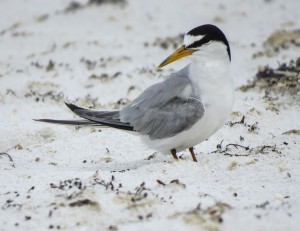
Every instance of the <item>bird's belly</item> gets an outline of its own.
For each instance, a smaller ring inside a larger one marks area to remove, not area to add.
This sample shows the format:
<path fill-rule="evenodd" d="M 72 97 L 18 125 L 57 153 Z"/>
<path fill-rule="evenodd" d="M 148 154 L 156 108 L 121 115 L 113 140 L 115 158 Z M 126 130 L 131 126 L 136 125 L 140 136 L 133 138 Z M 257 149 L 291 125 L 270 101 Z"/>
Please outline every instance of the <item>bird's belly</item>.
<path fill-rule="evenodd" d="M 178 152 L 188 148 L 192 147 L 200 143 L 208 138 L 223 126 L 229 115 L 232 109 L 231 104 L 226 105 L 216 105 L 212 107 L 208 107 L 205 112 L 204 116 L 195 124 L 191 128 L 176 135 L 168 138 L 151 140 L 148 136 L 143 136 L 142 140 L 151 148 L 164 153 L 169 153 L 171 149 L 175 148 Z"/>

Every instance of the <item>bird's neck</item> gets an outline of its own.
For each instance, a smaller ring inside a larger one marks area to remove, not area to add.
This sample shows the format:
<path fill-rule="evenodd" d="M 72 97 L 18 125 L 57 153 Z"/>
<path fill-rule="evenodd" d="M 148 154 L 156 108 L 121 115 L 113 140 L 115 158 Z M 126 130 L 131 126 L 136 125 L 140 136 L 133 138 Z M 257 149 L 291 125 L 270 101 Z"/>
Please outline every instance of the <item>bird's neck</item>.
<path fill-rule="evenodd" d="M 191 81 L 195 87 L 194 92 L 195 96 L 200 96 L 204 94 L 208 91 L 213 91 L 216 89 L 220 89 L 220 86 L 228 85 L 232 85 L 232 81 L 229 72 L 230 61 L 228 57 L 221 57 L 207 56 L 203 57 L 199 56 L 195 56 L 192 60 L 191 64 L 189 66 L 189 77 Z"/>

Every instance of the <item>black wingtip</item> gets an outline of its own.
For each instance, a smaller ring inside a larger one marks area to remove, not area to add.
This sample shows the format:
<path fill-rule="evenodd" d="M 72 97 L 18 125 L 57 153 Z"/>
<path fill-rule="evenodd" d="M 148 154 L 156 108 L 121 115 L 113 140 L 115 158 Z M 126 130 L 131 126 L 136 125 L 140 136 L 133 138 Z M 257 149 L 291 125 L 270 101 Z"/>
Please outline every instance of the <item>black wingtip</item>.
<path fill-rule="evenodd" d="M 54 120 L 54 122 L 57 120 L 49 119 L 31 119 L 36 122 L 40 122 L 53 123 Z"/>
<path fill-rule="evenodd" d="M 74 104 L 65 102 L 65 104 L 70 110 L 74 112 L 76 109 L 81 109 L 81 108 Z"/>
<path fill-rule="evenodd" d="M 40 122 L 44 122 L 53 124 L 70 125 L 74 125 L 91 126 L 101 126 L 101 125 L 96 123 L 92 121 L 84 120 L 63 120 L 47 119 L 32 119 L 35 121 Z"/>
<path fill-rule="evenodd" d="M 49 122 L 47 123 L 54 121 L 50 119 L 32 119 L 33 121 L 40 122 Z"/>

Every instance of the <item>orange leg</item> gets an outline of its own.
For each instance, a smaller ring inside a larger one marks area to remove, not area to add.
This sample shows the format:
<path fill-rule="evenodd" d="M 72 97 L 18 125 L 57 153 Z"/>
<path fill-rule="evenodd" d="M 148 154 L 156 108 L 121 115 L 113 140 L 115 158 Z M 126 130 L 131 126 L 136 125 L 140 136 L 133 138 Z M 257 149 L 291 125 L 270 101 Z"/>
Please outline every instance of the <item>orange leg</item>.
<path fill-rule="evenodd" d="M 176 153 L 176 149 L 172 149 L 171 152 L 172 155 L 174 159 L 178 160 L 177 154 Z"/>
<path fill-rule="evenodd" d="M 194 162 L 198 162 L 197 161 L 196 157 L 194 153 L 194 148 L 192 147 L 190 148 L 189 149 L 189 150 L 191 154 L 192 158 Z"/>

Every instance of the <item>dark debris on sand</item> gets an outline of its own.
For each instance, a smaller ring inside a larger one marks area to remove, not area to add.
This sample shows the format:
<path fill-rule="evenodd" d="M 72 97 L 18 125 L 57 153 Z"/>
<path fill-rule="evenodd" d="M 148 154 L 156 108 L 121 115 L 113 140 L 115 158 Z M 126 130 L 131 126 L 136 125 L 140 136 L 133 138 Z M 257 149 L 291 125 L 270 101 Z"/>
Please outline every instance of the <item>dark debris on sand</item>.
<path fill-rule="evenodd" d="M 276 69 L 268 66 L 259 67 L 254 79 L 249 81 L 246 85 L 241 86 L 239 89 L 244 92 L 246 92 L 252 89 L 256 90 L 260 90 L 264 91 L 264 98 L 270 100 L 275 100 L 282 96 L 287 95 L 292 96 L 292 98 L 296 100 L 300 100 L 300 57 L 295 60 L 292 60 L 288 63 L 284 63 L 280 64 Z"/>
<path fill-rule="evenodd" d="M 65 13 L 75 12 L 81 9 L 83 9 L 88 6 L 95 5 L 99 6 L 105 4 L 118 5 L 122 7 L 126 6 L 128 4 L 126 0 L 90 0 L 85 4 L 83 4 L 79 2 L 75 1 L 70 2 L 69 4 L 64 10 Z"/>
<path fill-rule="evenodd" d="M 175 49 L 179 47 L 183 40 L 184 36 L 184 34 L 179 34 L 179 35 L 171 37 L 161 38 L 157 38 L 151 43 L 150 44 L 147 42 L 144 43 L 144 46 L 147 47 L 150 45 L 157 47 L 157 46 L 161 48 L 166 50 L 167 49 L 172 48 L 170 49 Z"/>
<path fill-rule="evenodd" d="M 127 4 L 127 1 L 125 0 L 89 0 L 88 4 L 95 4 L 99 5 L 104 4 L 119 4 L 123 5 Z"/>
<path fill-rule="evenodd" d="M 263 51 L 256 52 L 253 56 L 253 58 L 257 58 L 262 56 L 273 57 L 279 53 L 284 50 L 293 49 L 299 49 L 300 45 L 300 29 L 295 29 L 297 30 L 278 30 L 274 32 L 264 41 L 263 46 Z"/>

